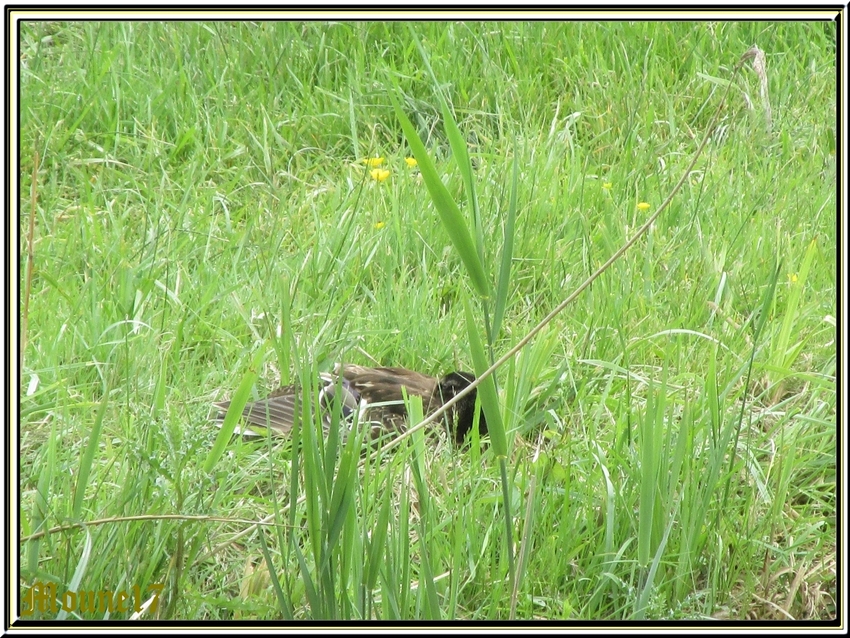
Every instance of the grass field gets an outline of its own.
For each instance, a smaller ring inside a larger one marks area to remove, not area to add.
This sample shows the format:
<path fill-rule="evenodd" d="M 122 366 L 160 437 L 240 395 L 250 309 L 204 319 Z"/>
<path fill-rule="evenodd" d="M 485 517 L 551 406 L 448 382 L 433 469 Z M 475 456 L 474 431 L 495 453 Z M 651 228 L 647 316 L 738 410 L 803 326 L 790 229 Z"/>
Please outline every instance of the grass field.
<path fill-rule="evenodd" d="M 370 22 L 24 23 L 20 32 L 20 302 L 24 349 L 20 357 L 20 586 L 54 583 L 57 592 L 163 590 L 143 619 L 546 619 L 550 620 L 831 619 L 836 616 L 836 43 L 834 23 Z M 230 439 L 222 455 L 211 454 L 217 435 L 209 402 L 231 398 L 242 383 L 255 398 L 285 382 L 308 381 L 335 361 L 404 366 L 435 375 L 474 368 L 468 331 L 472 325 L 491 361 L 507 351 L 623 244 L 672 191 L 708 132 L 710 139 L 680 192 L 643 237 L 495 374 L 508 451 L 501 458 L 486 439 L 466 450 L 418 434 L 372 457 L 318 436 L 308 421 L 295 441 Z M 494 297 L 483 298 L 436 209 L 393 108 L 393 97 L 414 126 L 469 230 L 490 291 L 507 291 L 500 329 L 493 335 Z M 442 93 L 467 145 L 479 216 L 440 111 Z M 132 612 L 46 608 L 31 618 L 128 618 Z M 766 52 L 766 97 L 751 63 L 731 72 L 752 44 Z M 501 266 L 507 235 L 512 239 L 509 278 Z"/>

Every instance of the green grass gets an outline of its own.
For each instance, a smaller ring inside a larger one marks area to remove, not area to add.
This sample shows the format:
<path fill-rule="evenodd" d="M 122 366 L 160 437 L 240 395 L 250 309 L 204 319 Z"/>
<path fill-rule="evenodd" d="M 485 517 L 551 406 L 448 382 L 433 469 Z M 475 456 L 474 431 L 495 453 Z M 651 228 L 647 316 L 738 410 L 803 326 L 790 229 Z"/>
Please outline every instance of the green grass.
<path fill-rule="evenodd" d="M 31 182 L 36 152 L 39 159 L 32 276 L 20 394 L 21 536 L 65 526 L 20 544 L 21 586 L 55 582 L 58 592 L 163 586 L 161 605 L 143 619 L 505 619 L 570 619 L 831 619 L 836 610 L 836 366 L 835 31 L 829 23 L 415 23 L 414 28 L 469 149 L 480 215 L 477 234 L 431 78 L 406 23 L 50 23 L 21 25 L 21 309 L 24 299 Z M 231 398 L 247 375 L 257 374 L 251 397 L 329 368 L 333 361 L 404 366 L 435 374 L 473 368 L 464 305 L 471 300 L 477 321 L 485 310 L 419 175 L 403 161 L 411 154 L 390 98 L 395 82 L 400 103 L 465 217 L 495 286 L 516 164 L 518 168 L 513 263 L 495 357 L 505 352 L 625 242 L 667 195 L 690 161 L 718 106 L 720 122 L 684 188 L 647 234 L 497 374 L 508 445 L 506 484 L 514 547 L 507 551 L 502 473 L 490 446 L 461 451 L 417 434 L 377 460 L 361 456 L 358 439 L 324 441 L 307 420 L 294 442 L 231 440 L 209 473 L 203 469 L 219 431 L 209 422 L 210 401 Z M 719 100 L 737 60 L 754 43 L 766 52 L 772 123 L 767 123 L 753 67 L 745 65 L 722 107 Z M 378 183 L 359 160 L 382 155 L 390 178 Z M 516 558 L 516 578 L 509 579 L 508 554 Z"/>

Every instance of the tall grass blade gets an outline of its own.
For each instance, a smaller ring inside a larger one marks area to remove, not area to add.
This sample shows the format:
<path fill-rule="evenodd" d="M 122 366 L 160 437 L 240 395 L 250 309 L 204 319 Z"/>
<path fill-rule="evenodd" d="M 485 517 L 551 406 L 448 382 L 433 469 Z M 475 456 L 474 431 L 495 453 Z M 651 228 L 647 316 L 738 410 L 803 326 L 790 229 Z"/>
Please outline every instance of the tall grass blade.
<path fill-rule="evenodd" d="M 416 131 L 399 104 L 395 91 L 390 90 L 388 94 L 412 152 L 417 161 L 423 179 L 443 224 L 466 268 L 475 289 L 482 298 L 489 298 L 490 288 L 483 264 L 475 247 L 461 211 L 437 173 L 436 169 Z"/>
<path fill-rule="evenodd" d="M 412 25 L 408 22 L 408 30 L 418 49 L 424 65 L 430 75 L 435 92 L 439 100 L 446 134 L 454 157 L 460 171 L 464 184 L 465 192 L 473 214 L 473 226 L 475 230 L 476 247 L 480 261 L 485 264 L 483 230 L 471 162 L 468 151 L 466 142 L 452 114 L 445 96 L 430 63 L 429 57 Z"/>
<path fill-rule="evenodd" d="M 291 443 L 291 466 L 289 487 L 288 532 L 289 544 L 296 542 L 296 514 L 300 491 L 301 471 L 303 460 L 303 454 L 297 452 L 302 450 L 302 441 L 305 420 L 299 417 L 298 410 L 294 409 L 294 425 L 290 433 Z M 282 379 L 289 378 L 288 366 L 290 360 L 289 349 L 291 348 L 292 363 L 299 378 L 301 368 L 300 359 L 297 349 L 296 340 L 291 337 L 291 326 L 289 308 L 289 303 L 284 303 L 283 312 L 282 339 L 286 339 L 287 353 L 280 360 L 282 365 L 286 364 L 287 368 L 281 368 Z M 288 287 L 285 287 L 285 302 L 289 300 Z"/>
<path fill-rule="evenodd" d="M 658 462 L 656 451 L 656 434 L 657 415 L 659 411 L 657 391 L 650 390 L 646 411 L 641 425 L 639 518 L 638 523 L 638 562 L 640 566 L 646 567 L 650 560 L 655 501 L 656 497 Z"/>
<path fill-rule="evenodd" d="M 465 191 L 472 213 L 476 247 L 480 260 L 486 264 L 484 252 L 484 235 L 471 161 L 468 153 L 467 144 L 445 100 L 441 97 L 441 107 L 446 133 L 465 186 Z"/>
<path fill-rule="evenodd" d="M 506 457 L 508 453 L 507 439 L 502 418 L 495 384 L 494 375 L 489 375 L 478 387 L 478 397 L 485 415 L 493 449 L 497 456 Z M 476 328 L 469 301 L 464 293 L 463 300 L 471 353 L 476 374 L 480 376 L 488 367 L 486 356 L 479 334 Z"/>
<path fill-rule="evenodd" d="M 720 405 L 718 399 L 717 374 L 716 370 L 717 354 L 719 346 L 712 349 L 708 363 L 708 368 L 705 381 L 705 401 L 708 403 L 712 440 L 713 445 L 718 445 L 718 439 L 722 425 L 722 416 L 720 412 Z"/>
<path fill-rule="evenodd" d="M 521 542 L 519 556 L 517 561 L 516 574 L 513 583 L 511 597 L 510 620 L 515 619 L 517 602 L 518 595 L 528 562 L 528 557 L 532 541 L 532 531 L 534 528 L 534 516 L 536 509 L 536 487 L 538 475 L 542 470 L 539 465 L 535 470 L 535 474 L 531 477 L 528 490 L 527 503 L 525 514 L 523 521 L 523 534 Z"/>
<path fill-rule="evenodd" d="M 425 477 L 425 453 L 424 432 L 420 429 L 414 433 L 412 442 L 414 451 L 410 459 L 411 470 L 413 474 L 419 501 L 419 511 L 420 591 L 425 590 L 425 604 L 424 611 L 427 618 L 438 621 L 442 616 L 435 585 L 433 567 L 431 563 L 430 530 L 431 513 L 430 500 L 430 495 Z M 406 406 L 412 422 L 419 422 L 424 418 L 421 396 L 408 396 L 404 390 Z"/>
<path fill-rule="evenodd" d="M 323 442 L 321 428 L 317 434 L 317 427 L 312 418 L 312 385 L 302 376 L 301 380 L 302 390 L 302 445 L 304 476 L 304 490 L 307 528 L 315 564 L 319 565 L 322 561 L 322 531 L 325 520 L 321 504 L 329 502 L 329 490 L 323 470 L 322 457 Z"/>
<path fill-rule="evenodd" d="M 257 351 L 248 370 L 244 375 L 236 391 L 233 396 L 220 430 L 204 464 L 204 471 L 209 473 L 223 454 L 235 430 L 237 424 L 250 395 L 251 389 L 256 381 L 266 350 L 265 342 Z"/>
<path fill-rule="evenodd" d="M 516 583 L 516 573 L 513 542 L 513 521 L 511 513 L 510 488 L 507 472 L 507 457 L 498 457 L 502 490 L 502 498 L 504 511 L 505 529 L 506 551 L 508 559 L 508 567 L 509 583 Z"/>
<path fill-rule="evenodd" d="M 421 518 L 427 518 L 430 508 L 429 493 L 425 479 L 425 469 L 424 465 L 425 451 L 424 438 L 421 429 L 414 434 L 412 441 L 413 452 L 409 458 L 411 471 L 413 475 L 418 497 L 418 507 Z M 402 389 L 408 414 L 411 421 L 415 423 L 421 421 L 424 417 L 421 397 L 407 395 L 406 388 Z"/>
<path fill-rule="evenodd" d="M 398 527 L 394 536 L 396 540 L 394 561 L 398 567 L 399 572 L 397 606 L 399 613 L 399 617 L 406 617 L 410 615 L 410 571 L 411 567 L 409 558 L 410 554 L 410 529 L 411 509 L 409 472 L 405 470 L 399 502 L 398 513 L 394 520 L 397 521 Z M 407 455 L 408 460 L 413 455 Z"/>
<path fill-rule="evenodd" d="M 606 457 L 601 447 L 598 442 L 594 442 L 596 449 L 593 455 L 602 471 L 606 489 L 605 496 L 605 504 L 606 508 L 605 521 L 605 537 L 604 546 L 606 562 L 611 562 L 613 557 L 614 543 L 614 534 L 615 504 L 616 502 L 614 486 L 606 462 Z"/>
<path fill-rule="evenodd" d="M 278 602 L 278 606 L 285 620 L 293 620 L 293 612 L 291 602 L 284 593 L 272 560 L 265 538 L 265 532 L 261 526 L 258 530 L 258 535 L 260 542 L 261 549 L 268 571 L 269 576 Z"/>
<path fill-rule="evenodd" d="M 324 617 L 322 604 L 314 583 L 299 544 L 296 542 L 293 547 L 298 562 L 301 575 L 305 588 L 305 592 L 314 619 L 320 619 Z"/>
<path fill-rule="evenodd" d="M 153 395 L 153 415 L 155 419 L 164 408 L 166 396 L 167 378 L 168 356 L 164 356 L 161 361 L 159 370 Z"/>
<path fill-rule="evenodd" d="M 87 571 L 91 557 L 93 544 L 91 534 L 88 528 L 84 526 L 85 535 L 85 539 L 82 552 L 79 559 L 77 566 L 66 591 L 76 592 L 80 592 L 80 586 Z M 69 612 L 64 606 L 57 616 L 57 620 L 63 620 L 67 618 Z"/>
<path fill-rule="evenodd" d="M 677 500 L 676 506 L 671 514 L 670 519 L 656 551 L 650 568 L 647 573 L 644 585 L 636 602 L 636 609 L 634 613 L 633 618 L 637 620 L 642 620 L 645 616 L 645 611 L 650 599 L 654 586 L 656 574 L 674 524 L 677 520 L 677 516 L 681 500 Z"/>
<path fill-rule="evenodd" d="M 56 422 L 51 423 L 51 432 L 48 441 L 44 468 L 40 474 L 33 506 L 31 525 L 31 533 L 40 531 L 44 525 L 50 509 L 50 493 L 54 472 L 57 466 L 56 457 L 56 443 L 57 435 Z M 36 539 L 28 542 L 27 555 L 27 578 L 35 578 L 38 569 L 41 539 Z"/>
<path fill-rule="evenodd" d="M 290 310 L 292 303 L 290 293 L 290 282 L 288 276 L 283 276 L 280 281 L 281 305 L 281 315 L 280 336 L 274 340 L 274 345 L 278 359 L 281 375 L 280 386 L 289 385 L 290 381 L 290 362 L 295 347 Z"/>
<path fill-rule="evenodd" d="M 809 244 L 798 272 L 791 283 L 783 319 L 779 333 L 773 352 L 773 365 L 780 369 L 779 374 L 784 374 L 783 370 L 788 370 L 800 352 L 804 342 L 800 342 L 791 347 L 791 336 L 794 326 L 800 318 L 798 314 L 799 305 L 811 265 L 817 250 L 817 238 L 814 238 Z"/>
<path fill-rule="evenodd" d="M 746 380 L 744 384 L 744 395 L 741 401 L 741 406 L 733 445 L 729 451 L 729 464 L 721 507 L 717 515 L 727 507 L 735 462 L 738 457 L 737 451 L 746 407 L 748 403 L 751 379 L 756 354 L 759 348 L 760 338 L 764 328 L 767 323 L 774 297 L 781 267 L 781 262 L 777 262 L 764 293 L 761 306 L 754 329 L 753 344 L 747 370 Z"/>
<path fill-rule="evenodd" d="M 102 430 L 103 421 L 109 402 L 109 386 L 104 388 L 104 394 L 93 424 L 86 447 L 81 458 L 78 476 L 76 484 L 72 512 L 75 519 L 80 519 L 82 507 L 95 455 L 99 447 L 100 434 Z"/>
<path fill-rule="evenodd" d="M 352 433 L 349 437 L 348 443 L 342 454 L 336 478 L 333 484 L 332 494 L 329 506 L 328 515 L 330 526 L 327 532 L 327 551 L 325 559 L 329 556 L 331 551 L 335 548 L 353 500 L 353 490 L 356 483 L 357 461 L 359 454 L 355 454 L 355 447 L 359 453 L 357 444 L 360 438 Z"/>
<path fill-rule="evenodd" d="M 370 592 L 375 588 L 380 570 L 384 563 L 382 559 L 386 542 L 389 522 L 391 498 L 392 491 L 385 489 L 377 519 L 368 544 L 367 561 L 365 576 L 367 590 Z"/>
<path fill-rule="evenodd" d="M 512 262 L 515 233 L 516 208 L 518 181 L 518 158 L 515 153 L 510 201 L 505 220 L 504 233 L 500 269 L 496 287 L 495 301 L 493 317 L 492 339 L 498 339 L 502 321 L 504 317 L 510 281 L 510 274 Z"/>

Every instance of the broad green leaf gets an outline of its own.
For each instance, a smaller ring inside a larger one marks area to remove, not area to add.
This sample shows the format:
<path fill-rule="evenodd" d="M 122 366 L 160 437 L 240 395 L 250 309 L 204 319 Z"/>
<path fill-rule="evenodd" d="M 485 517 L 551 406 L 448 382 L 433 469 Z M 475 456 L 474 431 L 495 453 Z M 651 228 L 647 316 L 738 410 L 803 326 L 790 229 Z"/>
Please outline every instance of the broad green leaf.
<path fill-rule="evenodd" d="M 466 268 L 474 287 L 480 296 L 487 298 L 490 293 L 488 280 L 482 263 L 476 250 L 462 214 L 456 203 L 440 178 L 433 163 L 413 126 L 401 108 L 393 89 L 388 93 L 409 145 L 417 162 L 424 181 L 442 222 Z"/>
<path fill-rule="evenodd" d="M 435 74 L 430 64 L 429 57 L 412 25 L 408 24 L 408 30 L 417 47 L 432 81 L 435 92 L 439 99 L 446 134 L 450 144 L 454 158 L 457 164 L 464 182 L 466 196 L 473 213 L 473 223 L 475 230 L 476 247 L 479 258 L 484 264 L 484 248 L 483 231 L 471 163 L 469 156 L 466 142 L 454 118 Z"/>
<path fill-rule="evenodd" d="M 480 260 L 484 263 L 484 247 L 483 230 L 471 162 L 468 152 L 466 142 L 454 119 L 447 103 L 440 92 L 439 94 L 445 130 L 456 162 L 463 178 L 467 199 L 473 214 L 473 224 L 475 231 L 476 249 Z"/>

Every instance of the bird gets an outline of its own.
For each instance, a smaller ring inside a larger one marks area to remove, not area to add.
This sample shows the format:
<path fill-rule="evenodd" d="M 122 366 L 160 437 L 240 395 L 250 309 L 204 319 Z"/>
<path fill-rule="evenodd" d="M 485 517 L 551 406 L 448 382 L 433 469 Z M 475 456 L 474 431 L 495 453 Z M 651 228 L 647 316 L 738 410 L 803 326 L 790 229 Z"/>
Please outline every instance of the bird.
<path fill-rule="evenodd" d="M 438 378 L 400 367 L 367 367 L 350 364 L 336 364 L 333 373 L 320 373 L 318 402 L 326 430 L 330 426 L 334 400 L 339 389 L 340 415 L 349 425 L 356 418 L 359 423 L 369 423 L 373 442 L 388 434 L 401 434 L 408 426 L 402 388 L 406 388 L 408 396 L 421 396 L 425 415 L 430 415 L 468 386 L 475 380 L 475 376 L 467 372 L 457 371 Z M 301 410 L 302 389 L 298 384 L 279 387 L 262 400 L 246 403 L 240 416 L 245 427 L 240 430 L 242 434 L 254 433 L 250 427 L 268 428 L 274 433 L 285 436 L 289 435 Z M 474 425 L 476 393 L 475 388 L 445 413 L 443 421 L 457 444 L 462 444 Z M 231 401 L 213 403 L 220 410 L 215 419 L 222 422 Z M 479 435 L 487 434 L 487 424 L 482 410 L 478 419 Z"/>

